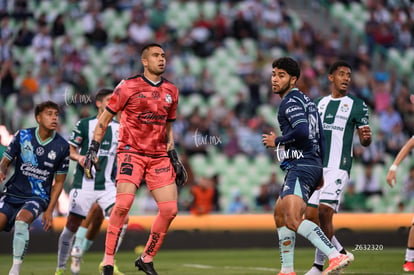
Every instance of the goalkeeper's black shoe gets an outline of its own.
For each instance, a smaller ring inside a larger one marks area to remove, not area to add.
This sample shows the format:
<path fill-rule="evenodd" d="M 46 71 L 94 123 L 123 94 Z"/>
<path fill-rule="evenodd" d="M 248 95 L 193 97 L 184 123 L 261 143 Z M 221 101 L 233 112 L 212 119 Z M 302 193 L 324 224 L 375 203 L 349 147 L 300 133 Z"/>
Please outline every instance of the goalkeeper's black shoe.
<path fill-rule="evenodd" d="M 114 267 L 110 265 L 105 265 L 104 267 L 103 265 L 103 270 L 102 275 L 113 275 L 114 269 Z"/>
<path fill-rule="evenodd" d="M 135 264 L 135 266 L 140 270 L 141 270 L 147 274 L 148 275 L 158 275 L 158 274 L 155 270 L 153 264 L 153 262 L 148 263 L 144 263 L 141 258 L 140 256 L 136 259 Z"/>

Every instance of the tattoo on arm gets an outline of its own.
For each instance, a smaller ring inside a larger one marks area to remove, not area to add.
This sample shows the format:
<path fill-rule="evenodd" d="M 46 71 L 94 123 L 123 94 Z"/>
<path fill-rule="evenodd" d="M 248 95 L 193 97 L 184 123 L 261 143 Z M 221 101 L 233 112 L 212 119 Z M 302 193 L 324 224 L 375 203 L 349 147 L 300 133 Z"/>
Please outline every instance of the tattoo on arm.
<path fill-rule="evenodd" d="M 103 129 L 101 130 L 106 131 L 107 126 L 101 123 L 98 124 L 98 125 L 100 129 Z"/>

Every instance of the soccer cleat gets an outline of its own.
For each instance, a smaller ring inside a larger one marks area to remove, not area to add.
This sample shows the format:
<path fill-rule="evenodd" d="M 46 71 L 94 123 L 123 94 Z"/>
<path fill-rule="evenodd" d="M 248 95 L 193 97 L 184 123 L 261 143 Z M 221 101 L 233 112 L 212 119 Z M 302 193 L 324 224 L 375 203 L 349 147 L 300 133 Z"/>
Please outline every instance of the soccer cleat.
<path fill-rule="evenodd" d="M 295 272 L 285 273 L 280 272 L 280 273 L 277 274 L 280 275 L 296 275 L 296 273 Z"/>
<path fill-rule="evenodd" d="M 413 272 L 414 270 L 414 262 L 406 262 L 405 264 L 404 262 L 403 269 L 404 271 L 409 272 Z"/>
<path fill-rule="evenodd" d="M 113 267 L 113 274 L 116 275 L 123 275 L 125 274 L 120 271 L 119 270 L 116 264 L 116 261 Z M 103 271 L 103 260 L 99 265 L 98 270 L 99 268 L 99 273 L 102 273 Z"/>
<path fill-rule="evenodd" d="M 153 266 L 153 262 L 147 263 L 145 263 L 143 262 L 141 257 L 140 256 L 136 259 L 135 264 L 135 266 L 140 270 L 144 272 L 148 275 L 158 275 L 158 274 L 155 270 Z"/>
<path fill-rule="evenodd" d="M 110 265 L 105 265 L 107 266 L 103 266 L 103 270 L 101 274 L 104 275 L 112 275 L 114 274 L 113 270 L 114 272 L 114 267 Z"/>
<path fill-rule="evenodd" d="M 65 273 L 65 269 L 61 268 L 58 268 L 57 270 L 56 268 L 55 275 L 64 275 Z"/>
<path fill-rule="evenodd" d="M 325 270 L 323 273 L 323 275 L 332 275 L 337 274 L 337 271 L 341 271 L 340 270 L 348 265 L 349 265 L 350 261 L 349 257 L 347 255 L 341 254 L 340 255 L 336 257 L 329 260 L 329 265 Z"/>
<path fill-rule="evenodd" d="M 354 256 L 351 252 L 347 251 L 346 252 L 346 256 L 348 256 L 350 262 L 353 262 L 354 260 Z"/>
<path fill-rule="evenodd" d="M 312 268 L 306 273 L 304 274 L 307 275 L 322 275 L 322 271 L 317 268 L 318 267 L 312 266 Z"/>
<path fill-rule="evenodd" d="M 80 272 L 80 267 L 81 259 L 80 257 L 76 257 L 72 256 L 71 260 L 72 258 L 70 269 L 73 275 L 78 275 Z"/>

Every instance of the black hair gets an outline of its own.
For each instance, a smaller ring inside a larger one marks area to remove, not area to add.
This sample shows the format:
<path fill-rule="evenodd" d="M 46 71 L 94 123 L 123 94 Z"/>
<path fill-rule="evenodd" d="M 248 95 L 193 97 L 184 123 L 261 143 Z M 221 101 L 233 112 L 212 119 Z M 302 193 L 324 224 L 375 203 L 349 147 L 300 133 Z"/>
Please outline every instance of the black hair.
<path fill-rule="evenodd" d="M 59 113 L 60 111 L 59 105 L 52 101 L 46 101 L 39 104 L 35 107 L 35 117 L 45 110 L 47 108 L 49 108 L 57 110 Z"/>
<path fill-rule="evenodd" d="M 144 53 L 144 52 L 150 48 L 154 47 L 158 47 L 162 49 L 162 46 L 160 44 L 156 43 L 152 43 L 145 45 L 141 50 L 141 57 Z"/>
<path fill-rule="evenodd" d="M 298 63 L 293 59 L 289 57 L 281 57 L 283 58 L 276 59 L 272 64 L 272 68 L 276 68 L 285 70 L 290 76 L 295 76 L 298 80 L 300 76 L 300 68 Z"/>
<path fill-rule="evenodd" d="M 346 67 L 350 69 L 351 71 L 352 69 L 351 65 L 347 62 L 342 60 L 340 60 L 335 62 L 330 66 L 329 70 L 329 74 L 333 74 L 339 67 Z"/>
<path fill-rule="evenodd" d="M 108 95 L 113 93 L 113 89 L 103 88 L 99 90 L 98 91 L 95 96 L 95 101 L 102 101 L 104 97 L 106 97 Z"/>

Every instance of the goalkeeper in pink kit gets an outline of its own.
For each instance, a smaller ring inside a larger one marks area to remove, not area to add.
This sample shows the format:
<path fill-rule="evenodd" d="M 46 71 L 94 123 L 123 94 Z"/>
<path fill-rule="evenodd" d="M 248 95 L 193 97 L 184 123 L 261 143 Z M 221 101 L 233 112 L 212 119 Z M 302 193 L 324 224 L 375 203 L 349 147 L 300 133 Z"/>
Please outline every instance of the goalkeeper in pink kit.
<path fill-rule="evenodd" d="M 118 112 L 122 112 L 120 123 L 119 143 L 117 151 L 117 175 L 116 180 L 117 192 L 115 205 L 109 219 L 106 237 L 103 275 L 113 275 L 113 269 L 116 245 L 120 231 L 134 200 L 135 194 L 144 177 L 148 187 L 158 206 L 159 211 L 152 225 L 150 235 L 142 255 L 135 260 L 135 267 L 149 275 L 157 275 L 153 263 L 153 259 L 160 248 L 170 225 L 177 214 L 177 186 L 186 183 L 187 174 L 178 158 L 174 148 L 174 140 L 172 128 L 172 122 L 175 120 L 179 94 L 177 87 L 160 75 L 165 71 L 166 61 L 165 52 L 159 44 L 148 44 L 141 50 L 141 59 L 144 69 L 144 73 L 121 81 L 115 89 L 106 109 L 100 117 L 94 132 L 94 136 L 85 159 L 85 173 L 91 177 L 91 170 L 93 166 L 99 169 L 96 156 L 103 136 L 109 123 Z"/>

